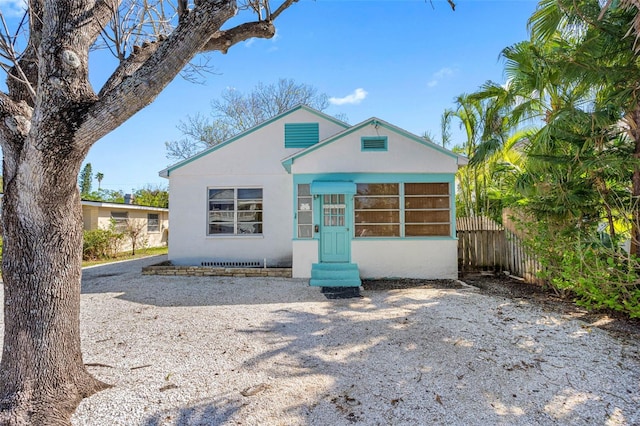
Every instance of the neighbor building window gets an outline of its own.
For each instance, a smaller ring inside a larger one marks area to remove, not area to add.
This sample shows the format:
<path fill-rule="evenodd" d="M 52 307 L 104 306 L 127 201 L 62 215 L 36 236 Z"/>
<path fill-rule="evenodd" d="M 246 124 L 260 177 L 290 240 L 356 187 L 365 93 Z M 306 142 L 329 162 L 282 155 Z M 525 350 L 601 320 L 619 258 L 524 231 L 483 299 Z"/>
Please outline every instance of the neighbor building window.
<path fill-rule="evenodd" d="M 262 205 L 263 197 L 263 190 L 260 188 L 210 188 L 208 191 L 208 235 L 229 235 L 262 234 L 263 230 Z"/>
<path fill-rule="evenodd" d="M 310 184 L 298 184 L 297 203 L 297 221 L 298 225 L 297 234 L 298 238 L 304 239 L 313 238 L 313 221 L 312 200 L 312 196 L 310 190 Z"/>
<path fill-rule="evenodd" d="M 399 184 L 395 183 L 376 184 L 357 184 L 357 191 L 354 198 L 355 208 L 355 237 L 396 237 L 400 236 L 400 201 Z"/>
<path fill-rule="evenodd" d="M 116 231 L 121 232 L 125 231 L 127 229 L 128 219 L 128 212 L 110 211 L 110 217 L 111 221 L 114 225 Z"/>
<path fill-rule="evenodd" d="M 159 214 L 154 214 L 151 213 L 147 214 L 147 232 L 159 232 L 160 228 L 159 219 Z"/>
<path fill-rule="evenodd" d="M 447 236 L 451 235 L 451 228 L 450 197 L 449 193 L 450 189 L 448 183 L 404 183 L 404 204 L 405 236 L 409 237 L 414 236 Z"/>

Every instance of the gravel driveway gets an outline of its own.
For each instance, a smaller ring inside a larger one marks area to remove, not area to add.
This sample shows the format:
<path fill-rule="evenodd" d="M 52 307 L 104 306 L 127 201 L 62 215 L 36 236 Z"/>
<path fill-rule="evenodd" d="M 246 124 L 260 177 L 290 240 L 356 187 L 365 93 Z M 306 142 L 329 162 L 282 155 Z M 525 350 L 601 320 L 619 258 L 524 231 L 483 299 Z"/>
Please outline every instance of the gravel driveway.
<path fill-rule="evenodd" d="M 361 299 L 326 300 L 318 288 L 310 288 L 305 280 L 287 279 L 141 276 L 140 269 L 144 263 L 158 263 L 158 258 L 84 270 L 81 318 L 84 359 L 95 376 L 115 386 L 83 401 L 73 418 L 73 425 L 353 425 L 413 425 L 436 424 L 459 425 L 635 425 L 640 424 L 640 344 L 520 301 L 483 295 L 473 288 L 449 289 L 418 288 L 384 291 L 364 291 Z"/>

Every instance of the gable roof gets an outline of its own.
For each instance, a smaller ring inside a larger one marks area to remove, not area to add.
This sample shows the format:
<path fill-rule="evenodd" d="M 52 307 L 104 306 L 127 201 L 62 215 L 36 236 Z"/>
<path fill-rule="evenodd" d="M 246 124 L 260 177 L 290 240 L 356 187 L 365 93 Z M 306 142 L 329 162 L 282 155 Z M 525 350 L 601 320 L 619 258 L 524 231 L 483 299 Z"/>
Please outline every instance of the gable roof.
<path fill-rule="evenodd" d="M 291 109 L 280 114 L 253 127 L 223 142 L 213 146 L 191 157 L 174 164 L 164 169 L 159 172 L 160 177 L 169 178 L 171 172 L 186 165 L 215 151 L 260 129 L 293 113 L 297 111 L 302 110 L 309 112 L 319 117 L 332 122 L 346 129 L 350 128 L 349 124 L 337 119 L 322 112 L 302 104 L 299 104 Z"/>
<path fill-rule="evenodd" d="M 459 167 L 466 165 L 469 160 L 465 157 L 424 139 L 418 136 L 378 118 L 372 117 L 360 123 L 348 128 L 343 131 L 332 136 L 310 147 L 293 154 L 282 160 L 282 164 L 289 173 L 291 172 L 291 165 L 295 160 L 304 156 L 331 143 L 365 127 L 369 125 L 373 125 L 377 127 L 381 127 L 405 137 L 413 141 L 426 146 L 455 159 Z"/>

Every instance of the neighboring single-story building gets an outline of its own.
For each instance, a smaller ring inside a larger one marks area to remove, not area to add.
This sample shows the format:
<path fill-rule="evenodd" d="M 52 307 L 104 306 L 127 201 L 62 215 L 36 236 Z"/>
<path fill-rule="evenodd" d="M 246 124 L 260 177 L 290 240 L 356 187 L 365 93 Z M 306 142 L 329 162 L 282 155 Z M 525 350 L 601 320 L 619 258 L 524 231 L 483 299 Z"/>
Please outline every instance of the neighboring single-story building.
<path fill-rule="evenodd" d="M 146 247 L 159 247 L 167 245 L 168 241 L 168 233 L 169 209 L 156 207 L 143 206 L 132 204 L 82 200 L 83 230 L 108 229 L 113 222 L 117 230 L 122 230 L 126 229 L 128 225 L 138 226 L 143 228 L 142 236 L 146 241 Z M 131 250 L 131 244 L 126 238 L 123 242 L 122 250 Z"/>
<path fill-rule="evenodd" d="M 172 234 L 168 257 L 175 265 L 292 267 L 293 277 L 311 278 L 311 285 L 334 286 L 360 286 L 360 278 L 404 277 L 409 278 L 457 278 L 457 245 L 455 225 L 455 173 L 467 159 L 375 117 L 353 126 L 305 106 L 298 106 L 245 132 L 162 171 L 160 175 L 169 179 Z"/>

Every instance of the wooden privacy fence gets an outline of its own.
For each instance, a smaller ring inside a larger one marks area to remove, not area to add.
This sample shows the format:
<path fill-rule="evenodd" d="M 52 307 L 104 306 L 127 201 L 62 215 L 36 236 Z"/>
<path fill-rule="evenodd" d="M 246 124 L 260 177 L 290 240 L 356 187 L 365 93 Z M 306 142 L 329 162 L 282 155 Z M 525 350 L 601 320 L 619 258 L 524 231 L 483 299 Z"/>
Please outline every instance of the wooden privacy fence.
<path fill-rule="evenodd" d="M 519 237 L 491 219 L 486 217 L 465 217 L 456 219 L 458 243 L 458 260 L 460 273 L 464 276 L 465 273 L 490 270 L 497 272 L 507 271 L 512 275 L 524 278 L 528 282 L 541 282 L 537 275 L 541 267 L 534 257 L 527 253 L 522 242 Z"/>

